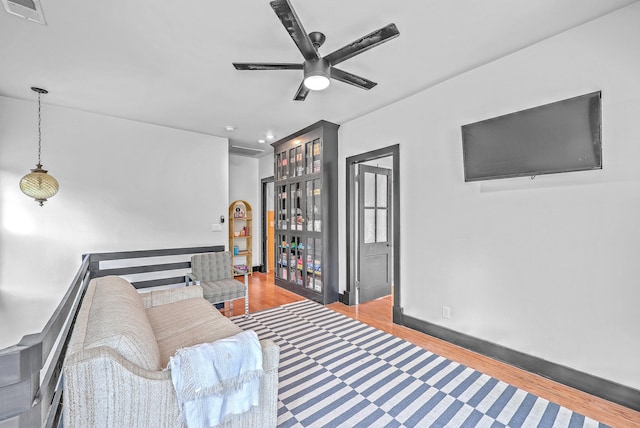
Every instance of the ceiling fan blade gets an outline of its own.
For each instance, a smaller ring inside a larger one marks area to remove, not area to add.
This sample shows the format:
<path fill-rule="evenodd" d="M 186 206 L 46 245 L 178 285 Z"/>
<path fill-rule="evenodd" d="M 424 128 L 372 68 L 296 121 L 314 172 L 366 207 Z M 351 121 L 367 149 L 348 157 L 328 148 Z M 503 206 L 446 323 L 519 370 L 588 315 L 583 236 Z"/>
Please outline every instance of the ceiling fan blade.
<path fill-rule="evenodd" d="M 310 60 L 319 59 L 319 55 L 316 49 L 313 45 L 307 33 L 304 29 L 301 22 L 295 12 L 293 8 L 288 0 L 275 0 L 270 2 L 271 6 L 305 59 L 306 60 Z"/>
<path fill-rule="evenodd" d="M 303 70 L 303 64 L 285 63 L 233 63 L 233 66 L 238 70 L 248 70 L 252 71 L 257 70 Z"/>
<path fill-rule="evenodd" d="M 303 81 L 297 91 L 294 97 L 294 101 L 304 101 L 310 91 L 304 84 L 304 81 Z"/>
<path fill-rule="evenodd" d="M 353 85 L 360 88 L 369 90 L 377 85 L 377 83 L 364 78 L 342 70 L 332 67 L 331 70 L 331 78 L 346 83 Z"/>
<path fill-rule="evenodd" d="M 339 49 L 324 57 L 331 65 L 335 65 L 354 56 L 362 53 L 370 49 L 396 37 L 399 36 L 399 32 L 395 24 L 392 23 L 369 34 Z"/>

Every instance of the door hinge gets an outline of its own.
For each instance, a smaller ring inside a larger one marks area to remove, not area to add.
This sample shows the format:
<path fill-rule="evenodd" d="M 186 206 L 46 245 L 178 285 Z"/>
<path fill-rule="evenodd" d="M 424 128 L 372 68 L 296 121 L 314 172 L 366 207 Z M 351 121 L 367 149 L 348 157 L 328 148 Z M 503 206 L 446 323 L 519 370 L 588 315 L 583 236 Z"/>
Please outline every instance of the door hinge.
<path fill-rule="evenodd" d="M 360 181 L 360 176 L 359 174 L 355 176 L 354 179 L 357 183 L 358 182 Z"/>

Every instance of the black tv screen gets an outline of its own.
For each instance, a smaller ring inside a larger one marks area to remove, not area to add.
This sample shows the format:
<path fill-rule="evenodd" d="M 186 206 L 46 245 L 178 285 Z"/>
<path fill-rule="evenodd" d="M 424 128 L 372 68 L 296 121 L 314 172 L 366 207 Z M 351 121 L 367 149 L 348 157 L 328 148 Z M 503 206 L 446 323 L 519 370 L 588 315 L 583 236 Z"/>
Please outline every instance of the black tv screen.
<path fill-rule="evenodd" d="M 466 182 L 504 178 L 597 169 L 602 169 L 601 120 L 601 92 L 599 91 L 462 126 L 464 175 Z"/>

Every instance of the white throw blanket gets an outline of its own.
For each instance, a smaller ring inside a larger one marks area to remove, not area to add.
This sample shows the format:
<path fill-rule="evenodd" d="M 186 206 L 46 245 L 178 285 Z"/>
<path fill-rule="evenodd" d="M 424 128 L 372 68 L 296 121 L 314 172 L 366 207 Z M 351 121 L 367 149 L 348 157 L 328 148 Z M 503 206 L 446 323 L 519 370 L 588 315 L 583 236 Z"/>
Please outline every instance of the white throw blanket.
<path fill-rule="evenodd" d="M 247 331 L 213 342 L 180 349 L 171 357 L 168 365 L 179 404 L 184 420 L 188 427 L 198 428 L 203 427 L 211 427 L 221 424 L 227 416 L 242 413 L 259 404 L 259 392 L 262 373 L 262 349 L 256 333 L 252 331 Z"/>

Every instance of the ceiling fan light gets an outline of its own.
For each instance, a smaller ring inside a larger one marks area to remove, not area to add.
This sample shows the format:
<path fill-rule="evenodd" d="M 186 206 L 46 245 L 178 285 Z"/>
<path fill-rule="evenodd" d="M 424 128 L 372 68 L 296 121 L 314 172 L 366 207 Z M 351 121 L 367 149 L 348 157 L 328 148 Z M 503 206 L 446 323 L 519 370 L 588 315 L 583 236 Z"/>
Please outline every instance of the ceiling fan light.
<path fill-rule="evenodd" d="M 329 86 L 330 82 L 328 78 L 324 76 L 316 75 L 318 76 L 307 76 L 304 81 L 304 84 L 308 89 L 316 91 L 324 90 Z"/>
<path fill-rule="evenodd" d="M 329 63 L 321 58 L 317 60 L 306 61 L 304 65 L 304 85 L 310 90 L 319 91 L 327 88 L 330 83 L 330 76 Z"/>

